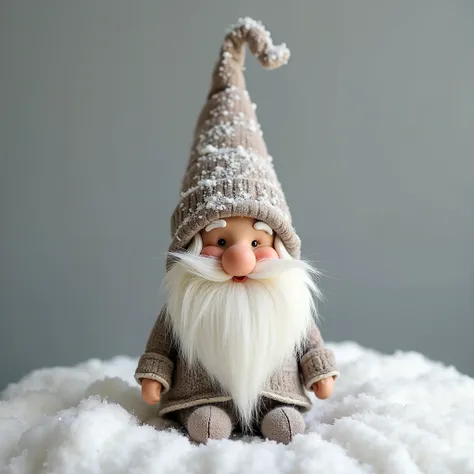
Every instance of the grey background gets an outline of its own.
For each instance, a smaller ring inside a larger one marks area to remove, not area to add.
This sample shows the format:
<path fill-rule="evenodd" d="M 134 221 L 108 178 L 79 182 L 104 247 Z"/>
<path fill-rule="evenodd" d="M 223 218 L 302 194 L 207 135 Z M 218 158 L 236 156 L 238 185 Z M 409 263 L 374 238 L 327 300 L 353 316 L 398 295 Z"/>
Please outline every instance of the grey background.
<path fill-rule="evenodd" d="M 474 2 L 465 1 L 253 1 L 225 2 L 214 0 L 187 1 L 1 0 L 0 9 L 1 290 L 0 388 L 36 367 L 71 364 L 93 357 L 107 358 L 116 354 L 139 355 L 162 301 L 159 292 L 169 238 L 169 218 L 176 203 L 195 120 L 206 95 L 211 72 L 225 29 L 241 15 L 263 20 L 277 41 L 286 41 L 294 53 L 288 67 L 272 72 L 263 71 L 252 57 L 247 62 L 248 85 L 293 214 L 295 225 L 304 243 L 304 255 L 316 260 L 327 276 L 322 283 L 328 302 L 322 309 L 324 338 L 335 341 L 352 340 L 383 351 L 416 350 L 474 376 L 474 55 Z"/>

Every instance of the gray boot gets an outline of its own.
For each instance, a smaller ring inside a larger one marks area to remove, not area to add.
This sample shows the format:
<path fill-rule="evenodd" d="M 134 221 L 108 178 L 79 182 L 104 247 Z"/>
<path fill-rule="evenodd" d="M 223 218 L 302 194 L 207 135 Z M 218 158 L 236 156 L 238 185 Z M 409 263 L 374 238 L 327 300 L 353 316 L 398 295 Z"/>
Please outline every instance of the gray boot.
<path fill-rule="evenodd" d="M 264 417 L 261 424 L 261 432 L 264 437 L 281 443 L 287 444 L 292 440 L 295 435 L 304 433 L 305 427 L 305 422 L 301 413 L 296 409 L 290 406 L 280 406 L 269 411 Z"/>
<path fill-rule="evenodd" d="M 195 441 L 201 443 L 205 443 L 210 439 L 225 439 L 230 437 L 232 430 L 232 421 L 229 415 L 223 409 L 213 405 L 206 405 L 204 406 L 199 406 L 191 411 L 184 424 L 188 432 L 190 438 Z"/>

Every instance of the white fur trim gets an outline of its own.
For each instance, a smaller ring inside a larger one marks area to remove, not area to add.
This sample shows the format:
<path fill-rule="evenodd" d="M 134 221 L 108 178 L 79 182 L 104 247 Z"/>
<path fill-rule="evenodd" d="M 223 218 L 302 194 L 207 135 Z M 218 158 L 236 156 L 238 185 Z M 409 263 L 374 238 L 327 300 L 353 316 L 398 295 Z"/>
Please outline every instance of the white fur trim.
<path fill-rule="evenodd" d="M 267 224 L 261 221 L 259 221 L 254 224 L 254 228 L 255 230 L 259 230 L 267 232 L 269 235 L 273 235 L 273 229 Z"/>
<path fill-rule="evenodd" d="M 227 222 L 223 219 L 219 219 L 214 221 L 205 227 L 205 231 L 208 232 L 218 228 L 225 228 L 227 224 Z"/>

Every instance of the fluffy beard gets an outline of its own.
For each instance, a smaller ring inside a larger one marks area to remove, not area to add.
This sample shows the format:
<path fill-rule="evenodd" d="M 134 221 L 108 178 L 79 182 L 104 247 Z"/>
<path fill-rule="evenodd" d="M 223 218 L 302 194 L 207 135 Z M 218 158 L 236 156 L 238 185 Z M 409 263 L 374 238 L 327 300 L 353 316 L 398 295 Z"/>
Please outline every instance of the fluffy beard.
<path fill-rule="evenodd" d="M 197 362 L 227 391 L 232 398 L 242 423 L 249 426 L 259 394 L 268 378 L 300 347 L 310 324 L 317 315 L 315 300 L 321 295 L 311 276 L 318 272 L 302 260 L 269 260 L 258 262 L 254 271 L 245 282 L 233 282 L 231 276 L 224 272 L 218 260 L 185 253 L 172 254 L 177 261 L 165 276 L 165 285 L 168 294 L 167 309 L 174 335 L 185 361 L 191 366 Z"/>

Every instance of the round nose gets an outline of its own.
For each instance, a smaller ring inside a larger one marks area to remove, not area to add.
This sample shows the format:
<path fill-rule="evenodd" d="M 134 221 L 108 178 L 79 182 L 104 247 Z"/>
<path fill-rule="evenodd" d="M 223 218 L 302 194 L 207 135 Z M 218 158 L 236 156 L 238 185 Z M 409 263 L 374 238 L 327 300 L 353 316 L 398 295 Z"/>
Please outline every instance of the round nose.
<path fill-rule="evenodd" d="M 227 249 L 222 256 L 221 263 L 223 268 L 229 275 L 236 276 L 245 276 L 252 272 L 256 264 L 256 259 L 252 250 L 243 244 L 235 244 Z"/>

